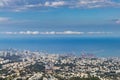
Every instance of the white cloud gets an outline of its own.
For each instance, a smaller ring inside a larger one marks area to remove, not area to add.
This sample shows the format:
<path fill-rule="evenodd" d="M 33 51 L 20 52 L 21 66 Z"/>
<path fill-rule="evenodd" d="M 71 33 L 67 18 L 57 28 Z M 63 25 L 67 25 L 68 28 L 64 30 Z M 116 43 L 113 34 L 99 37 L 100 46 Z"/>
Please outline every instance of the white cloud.
<path fill-rule="evenodd" d="M 43 6 L 43 5 L 39 3 L 40 4 L 34 4 L 36 5 L 33 4 L 29 4 L 23 6 L 27 8 L 39 7 Z"/>
<path fill-rule="evenodd" d="M 26 34 L 31 35 L 35 35 L 39 34 L 39 31 L 29 31 L 23 32 L 25 31 L 21 31 L 17 33 L 20 34 Z"/>
<path fill-rule="evenodd" d="M 112 19 L 113 22 L 117 24 L 120 24 L 120 19 Z"/>
<path fill-rule="evenodd" d="M 3 7 L 4 5 L 4 4 L 0 2 L 0 7 Z"/>
<path fill-rule="evenodd" d="M 47 35 L 51 34 L 49 35 L 59 34 L 63 34 L 61 35 L 68 34 L 76 34 L 74 35 L 78 34 L 76 35 L 80 34 L 84 34 L 84 32 L 71 31 L 67 31 L 59 32 L 52 31 L 48 32 L 44 32 L 34 31 L 22 31 L 18 32 L 1 32 L 1 34 L 18 34 L 31 35 L 36 35 L 40 34 L 45 35 L 46 34 Z"/>
<path fill-rule="evenodd" d="M 65 31 L 63 32 L 56 32 L 56 34 L 74 34 L 79 35 L 80 34 L 84 34 L 84 32 L 72 31 Z"/>
<path fill-rule="evenodd" d="M 5 17 L 0 17 L 0 22 L 4 22 L 9 21 L 9 18 Z"/>
<path fill-rule="evenodd" d="M 85 8 L 93 8 L 106 7 L 111 7 L 120 6 L 120 3 L 114 2 L 116 1 L 106 0 L 79 0 L 77 4 L 74 6 L 72 7 L 78 7 L 82 8 L 80 7 Z"/>
<path fill-rule="evenodd" d="M 112 34 L 114 32 L 87 32 L 87 34 Z"/>
<path fill-rule="evenodd" d="M 115 22 L 115 23 L 120 24 L 120 19 L 117 19 Z"/>
<path fill-rule="evenodd" d="M 45 2 L 44 6 L 50 7 L 54 7 L 63 6 L 65 5 L 65 2 L 63 1 L 49 2 L 47 2 L 49 1 Z"/>
<path fill-rule="evenodd" d="M 0 8 L 4 10 L 4 8 L 6 9 L 7 7 L 7 10 L 12 10 L 17 11 L 29 9 L 34 8 L 48 7 L 52 7 L 54 8 L 59 7 L 74 8 L 92 8 L 107 7 L 120 7 L 120 2 L 117 2 L 113 0 L 42 0 L 44 1 L 40 0 L 31 0 L 33 1 L 29 0 L 0 0 Z"/>
<path fill-rule="evenodd" d="M 24 1 L 22 0 L 0 0 L 0 7 L 12 7 L 12 4 L 15 8 L 15 6 L 19 6 L 16 4 L 21 3 Z"/>
<path fill-rule="evenodd" d="M 117 20 L 116 23 L 119 24 L 120 24 L 120 20 Z"/>
<path fill-rule="evenodd" d="M 94 35 L 107 34 L 112 34 L 112 32 L 86 32 L 72 31 L 65 31 L 59 32 L 53 31 L 47 32 L 33 31 L 22 31 L 18 32 L 0 32 L 0 34 L 4 34 L 13 35 L 19 34 L 17 35 L 93 35 L 96 34 Z"/>
<path fill-rule="evenodd" d="M 57 33 L 54 31 L 50 31 L 52 32 L 40 32 L 40 34 L 53 34 L 53 35 Z"/>

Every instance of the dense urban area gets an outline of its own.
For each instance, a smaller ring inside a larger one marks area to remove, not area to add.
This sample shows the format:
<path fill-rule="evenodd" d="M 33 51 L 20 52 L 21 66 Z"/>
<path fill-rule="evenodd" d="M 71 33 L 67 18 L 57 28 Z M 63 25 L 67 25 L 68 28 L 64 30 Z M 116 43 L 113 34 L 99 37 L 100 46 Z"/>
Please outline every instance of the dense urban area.
<path fill-rule="evenodd" d="M 9 49 L 7 50 L 1 50 L 0 53 L 0 80 L 120 80 L 120 57 L 110 57 L 106 58 L 100 57 L 95 57 L 88 54 L 79 56 L 77 56 L 70 54 L 49 54 L 45 52 L 39 51 L 34 51 L 23 50 Z"/>

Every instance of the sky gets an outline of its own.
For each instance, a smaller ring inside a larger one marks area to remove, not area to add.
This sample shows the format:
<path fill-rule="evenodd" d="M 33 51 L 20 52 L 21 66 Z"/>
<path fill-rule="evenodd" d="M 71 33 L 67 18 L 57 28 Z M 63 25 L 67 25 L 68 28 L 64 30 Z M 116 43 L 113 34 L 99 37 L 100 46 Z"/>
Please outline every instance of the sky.
<path fill-rule="evenodd" d="M 18 37 L 27 36 L 75 36 L 82 37 L 80 36 L 95 37 L 120 37 L 120 0 L 0 0 L 0 36 L 3 37 L 7 37 L 20 36 Z"/>

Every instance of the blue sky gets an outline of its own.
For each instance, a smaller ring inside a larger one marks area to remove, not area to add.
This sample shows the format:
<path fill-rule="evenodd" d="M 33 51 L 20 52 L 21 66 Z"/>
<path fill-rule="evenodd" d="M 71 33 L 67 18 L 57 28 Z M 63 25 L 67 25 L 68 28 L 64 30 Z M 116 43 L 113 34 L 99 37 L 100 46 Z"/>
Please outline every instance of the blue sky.
<path fill-rule="evenodd" d="M 108 36 L 115 37 L 120 35 L 120 0 L 0 0 L 0 35 L 3 36 L 17 36 L 15 35 L 24 36 L 22 35 L 29 36 L 49 36 L 47 35 L 54 36 L 52 35 L 61 36 L 91 36 L 89 37 L 95 36 L 99 37 L 100 36 Z"/>

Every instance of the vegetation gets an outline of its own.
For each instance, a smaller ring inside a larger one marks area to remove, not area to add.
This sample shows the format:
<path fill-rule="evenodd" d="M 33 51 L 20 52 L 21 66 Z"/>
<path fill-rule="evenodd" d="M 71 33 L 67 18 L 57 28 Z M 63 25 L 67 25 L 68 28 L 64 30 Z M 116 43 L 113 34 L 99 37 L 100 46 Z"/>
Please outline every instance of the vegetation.
<path fill-rule="evenodd" d="M 44 72 L 45 68 L 43 64 L 37 63 L 33 64 L 35 65 L 31 65 L 25 68 L 29 69 L 31 72 Z"/>

